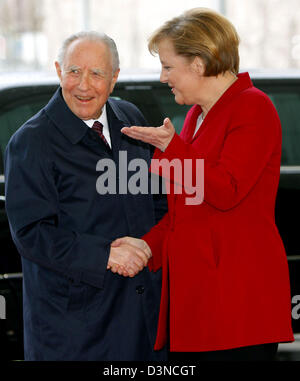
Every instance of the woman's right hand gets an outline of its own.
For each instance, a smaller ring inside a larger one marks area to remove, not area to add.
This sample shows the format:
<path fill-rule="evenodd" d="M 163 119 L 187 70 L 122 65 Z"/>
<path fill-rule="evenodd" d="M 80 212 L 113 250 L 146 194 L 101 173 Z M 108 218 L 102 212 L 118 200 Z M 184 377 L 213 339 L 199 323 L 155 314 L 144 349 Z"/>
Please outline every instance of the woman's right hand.
<path fill-rule="evenodd" d="M 161 151 L 165 151 L 172 139 L 175 133 L 175 129 L 170 119 L 169 118 L 165 118 L 162 126 L 158 127 L 142 127 L 140 126 L 122 127 L 121 132 L 130 137 L 134 139 L 140 140 L 146 143 L 148 143 L 161 150 Z"/>
<path fill-rule="evenodd" d="M 107 269 L 110 269 L 111 271 L 120 275 L 132 277 L 136 275 L 146 266 L 148 261 L 151 257 L 152 253 L 150 248 L 146 242 L 140 239 L 135 238 L 126 236 L 117 239 L 111 243 L 111 252 L 108 263 Z"/>

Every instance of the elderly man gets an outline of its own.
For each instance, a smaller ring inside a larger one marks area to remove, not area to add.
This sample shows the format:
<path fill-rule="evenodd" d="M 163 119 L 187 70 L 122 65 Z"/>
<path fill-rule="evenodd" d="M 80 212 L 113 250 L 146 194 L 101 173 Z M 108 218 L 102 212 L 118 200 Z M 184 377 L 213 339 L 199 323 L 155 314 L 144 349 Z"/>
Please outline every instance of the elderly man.
<path fill-rule="evenodd" d="M 6 186 L 6 206 L 13 239 L 22 258 L 23 282 L 24 347 L 26 360 L 165 360 L 165 351 L 153 352 L 156 331 L 160 292 L 160 278 L 155 274 L 151 274 L 146 266 L 150 253 L 136 247 L 124 245 L 114 247 L 110 244 L 118 237 L 129 235 L 139 237 L 146 233 L 155 223 L 155 206 L 151 194 L 99 194 L 96 189 L 96 182 L 100 174 L 96 169 L 99 159 L 113 159 L 118 173 L 119 163 L 119 151 L 126 151 L 129 160 L 138 158 L 150 162 L 150 150 L 146 144 L 137 142 L 119 133 L 122 127 L 128 125 L 146 125 L 143 116 L 135 106 L 127 102 L 109 98 L 119 75 L 119 63 L 116 45 L 108 36 L 92 32 L 83 32 L 72 36 L 64 42 L 56 66 L 60 87 L 46 106 L 18 130 L 11 139 L 6 150 L 5 168 Z"/>

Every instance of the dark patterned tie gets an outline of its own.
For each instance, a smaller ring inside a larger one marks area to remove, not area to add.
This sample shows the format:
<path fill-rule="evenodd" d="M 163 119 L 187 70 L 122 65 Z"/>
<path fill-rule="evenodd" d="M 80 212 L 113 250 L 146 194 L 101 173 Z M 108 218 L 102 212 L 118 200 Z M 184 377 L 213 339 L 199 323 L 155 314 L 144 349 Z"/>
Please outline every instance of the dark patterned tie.
<path fill-rule="evenodd" d="M 98 122 L 100 121 L 95 121 L 92 127 L 93 130 L 97 132 L 97 133 L 100 137 L 104 143 L 107 147 L 108 148 L 110 149 L 110 146 L 107 141 L 104 135 L 103 134 L 103 127 L 102 123 Z"/>

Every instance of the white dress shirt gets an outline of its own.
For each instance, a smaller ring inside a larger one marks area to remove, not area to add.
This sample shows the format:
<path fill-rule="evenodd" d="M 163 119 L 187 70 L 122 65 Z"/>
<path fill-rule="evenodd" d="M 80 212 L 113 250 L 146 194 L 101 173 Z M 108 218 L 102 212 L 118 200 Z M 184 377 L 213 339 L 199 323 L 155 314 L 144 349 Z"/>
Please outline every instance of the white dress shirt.
<path fill-rule="evenodd" d="M 106 105 L 104 105 L 100 117 L 97 119 L 84 120 L 84 121 L 88 126 L 88 127 L 92 128 L 93 125 L 96 120 L 103 124 L 103 134 L 109 145 L 111 148 L 111 140 L 109 131 L 109 127 L 107 117 L 106 109 Z"/>

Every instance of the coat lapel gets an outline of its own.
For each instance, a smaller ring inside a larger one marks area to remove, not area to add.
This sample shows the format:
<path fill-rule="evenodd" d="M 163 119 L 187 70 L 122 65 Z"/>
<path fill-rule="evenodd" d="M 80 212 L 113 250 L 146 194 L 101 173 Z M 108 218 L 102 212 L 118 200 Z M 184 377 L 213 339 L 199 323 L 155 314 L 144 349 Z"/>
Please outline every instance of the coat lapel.
<path fill-rule="evenodd" d="M 62 96 L 61 91 L 60 86 L 49 102 L 45 107 L 45 111 L 49 118 L 65 137 L 73 144 L 78 143 L 86 134 L 88 130 L 88 126 L 71 111 L 65 102 Z"/>
<path fill-rule="evenodd" d="M 118 107 L 109 100 L 107 103 L 107 117 L 109 126 L 109 130 L 111 139 L 112 151 L 114 158 L 117 158 L 114 156 L 118 155 L 120 148 L 123 135 L 120 130 L 127 124 L 124 120 L 121 119 L 122 116 L 119 111 Z"/>
<path fill-rule="evenodd" d="M 182 132 L 180 135 L 186 143 L 191 143 L 195 129 L 198 116 L 199 116 L 202 111 L 200 106 L 199 105 L 195 105 L 191 110 L 191 111 L 185 121 L 184 124 Z"/>
<path fill-rule="evenodd" d="M 222 109 L 232 102 L 234 98 L 240 94 L 243 91 L 253 86 L 253 85 L 248 73 L 239 73 L 238 76 L 238 80 L 233 83 L 218 100 L 208 113 L 203 122 L 201 126 L 193 138 L 188 142 L 191 143 L 200 136 L 203 132 L 211 123 L 216 116 L 222 113 Z M 196 124 L 190 124 L 190 128 L 193 132 Z M 199 112 L 197 116 L 198 118 Z M 193 122 L 196 123 L 196 121 Z"/>

